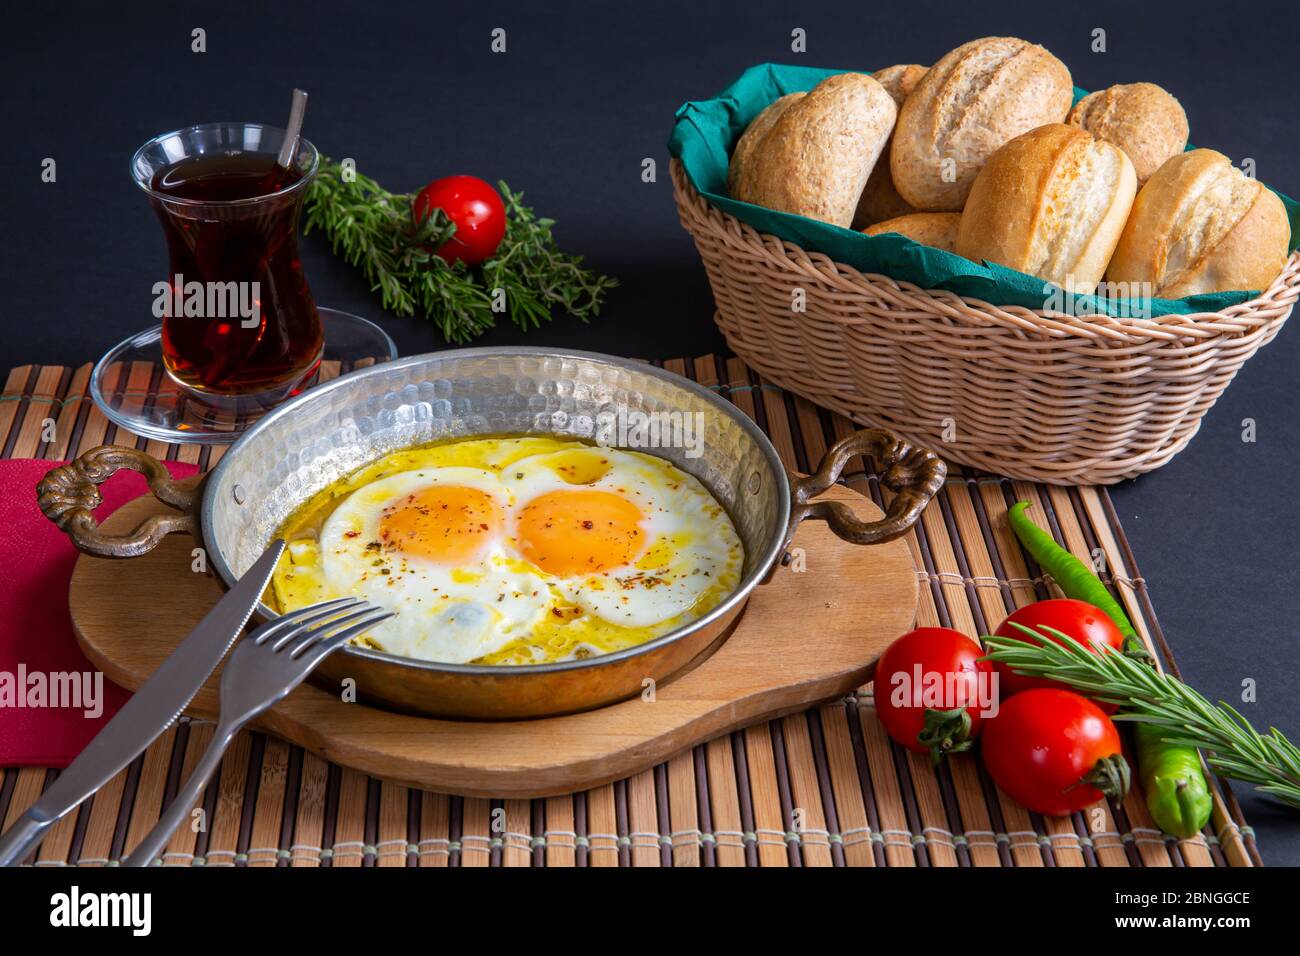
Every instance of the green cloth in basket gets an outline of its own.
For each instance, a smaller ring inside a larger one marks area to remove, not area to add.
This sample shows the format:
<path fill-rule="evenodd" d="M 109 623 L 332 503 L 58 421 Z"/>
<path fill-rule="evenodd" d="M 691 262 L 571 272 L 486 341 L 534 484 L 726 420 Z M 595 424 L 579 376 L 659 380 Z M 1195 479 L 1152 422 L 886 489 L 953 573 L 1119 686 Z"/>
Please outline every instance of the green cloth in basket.
<path fill-rule="evenodd" d="M 693 186 L 712 204 L 763 233 L 769 233 L 865 272 L 878 273 L 928 289 L 941 289 L 996 304 L 1042 309 L 1051 288 L 1040 279 L 991 263 L 976 263 L 946 251 L 931 248 L 897 235 L 870 237 L 846 228 L 733 200 L 726 193 L 729 153 L 742 132 L 763 108 L 784 94 L 811 89 L 825 77 L 845 71 L 765 64 L 747 69 L 734 83 L 710 99 L 688 102 L 678 109 L 668 147 L 671 154 L 680 159 Z M 1150 315 L 1219 311 L 1255 297 L 1255 290 L 1197 295 L 1177 300 L 1151 300 Z M 1143 305 L 1104 296 L 1068 296 L 1058 291 L 1053 308 L 1067 307 L 1074 314 L 1106 313 L 1125 317 L 1144 314 Z M 1300 236 L 1300 204 L 1279 193 L 1291 221 L 1291 250 Z M 1075 102 L 1087 92 L 1075 88 Z"/>

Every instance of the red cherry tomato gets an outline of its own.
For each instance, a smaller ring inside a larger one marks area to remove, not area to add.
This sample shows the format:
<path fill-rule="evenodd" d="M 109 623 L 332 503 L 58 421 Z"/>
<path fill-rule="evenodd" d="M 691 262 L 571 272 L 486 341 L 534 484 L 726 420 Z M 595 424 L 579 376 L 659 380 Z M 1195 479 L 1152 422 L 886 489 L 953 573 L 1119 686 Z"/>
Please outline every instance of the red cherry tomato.
<path fill-rule="evenodd" d="M 490 184 L 476 177 L 465 175 L 455 175 L 442 178 L 428 184 L 417 196 L 413 204 L 413 215 L 417 223 L 428 217 L 433 209 L 442 209 L 456 226 L 454 236 L 436 250 L 436 254 L 448 262 L 461 261 L 471 266 L 479 264 L 491 257 L 498 247 L 506 231 L 506 213 L 500 196 Z"/>
<path fill-rule="evenodd" d="M 911 631 L 894 641 L 878 660 L 874 680 L 876 712 L 890 737 L 910 750 L 940 759 L 945 753 L 969 749 L 980 728 L 983 710 L 993 707 L 996 690 L 991 663 L 980 659 L 984 652 L 978 643 L 953 629 L 928 627 Z"/>
<path fill-rule="evenodd" d="M 1045 626 L 1066 634 L 1083 644 L 1099 651 L 1110 649 L 1121 651 L 1123 643 L 1123 635 L 1110 617 L 1094 606 L 1083 601 L 1071 599 L 1050 599 L 1022 607 L 1008 616 L 996 630 L 996 635 L 1025 640 L 1033 639 L 1010 625 L 1017 624 L 1034 629 Z M 999 676 L 999 687 L 1003 700 L 1026 689 L 1047 687 L 1069 689 L 1066 685 L 1049 679 L 1016 674 L 1005 664 L 998 662 L 995 666 Z M 1116 708 L 1112 705 L 1098 705 L 1107 713 L 1113 713 Z M 1062 643 L 1051 635 L 1047 635 L 1054 643 Z"/>
<path fill-rule="evenodd" d="M 1107 796 L 1122 798 L 1129 786 L 1129 768 L 1121 752 L 1121 740 L 1113 722 L 1093 702 L 1073 692 L 1051 688 L 1034 688 L 1003 701 L 995 717 L 986 721 L 981 744 L 982 759 L 991 777 L 1003 791 L 1026 808 L 1047 815 L 1064 815 L 1087 807 Z"/>

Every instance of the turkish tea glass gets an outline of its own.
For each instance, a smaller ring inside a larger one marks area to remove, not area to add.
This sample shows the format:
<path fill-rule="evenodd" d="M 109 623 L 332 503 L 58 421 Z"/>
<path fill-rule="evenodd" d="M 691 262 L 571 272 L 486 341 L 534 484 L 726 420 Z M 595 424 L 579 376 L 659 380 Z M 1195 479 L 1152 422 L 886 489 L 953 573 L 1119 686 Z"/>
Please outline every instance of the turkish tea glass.
<path fill-rule="evenodd" d="M 311 383 L 321 361 L 323 346 L 321 319 L 306 280 L 298 251 L 298 226 L 306 191 L 317 171 L 320 155 L 311 143 L 300 137 L 289 169 L 275 165 L 286 131 L 258 124 L 218 123 L 197 125 L 154 137 L 137 150 L 130 165 L 135 182 L 148 196 L 162 226 L 169 254 L 169 273 L 153 287 L 155 314 L 162 319 L 162 353 L 167 374 L 190 396 L 235 413 L 263 411 Z"/>

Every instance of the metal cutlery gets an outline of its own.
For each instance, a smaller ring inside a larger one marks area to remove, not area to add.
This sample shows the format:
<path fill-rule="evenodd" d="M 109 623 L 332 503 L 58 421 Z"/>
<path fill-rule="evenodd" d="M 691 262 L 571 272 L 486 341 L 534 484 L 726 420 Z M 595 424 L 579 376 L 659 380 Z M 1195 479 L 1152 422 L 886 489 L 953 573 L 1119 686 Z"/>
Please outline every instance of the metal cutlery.
<path fill-rule="evenodd" d="M 233 738 L 243 725 L 289 694 L 329 653 L 394 614 L 351 597 L 300 608 L 258 628 L 237 645 L 224 668 L 220 685 L 220 712 L 213 739 L 160 821 L 122 864 L 131 867 L 147 866 L 156 858 L 193 807 Z"/>
<path fill-rule="evenodd" d="M 132 761 L 176 719 L 218 665 L 243 628 L 266 587 L 286 543 L 277 539 L 233 586 L 67 768 L 63 770 L 41 797 L 0 839 L 0 866 L 17 866 L 59 819 L 96 791 Z"/>

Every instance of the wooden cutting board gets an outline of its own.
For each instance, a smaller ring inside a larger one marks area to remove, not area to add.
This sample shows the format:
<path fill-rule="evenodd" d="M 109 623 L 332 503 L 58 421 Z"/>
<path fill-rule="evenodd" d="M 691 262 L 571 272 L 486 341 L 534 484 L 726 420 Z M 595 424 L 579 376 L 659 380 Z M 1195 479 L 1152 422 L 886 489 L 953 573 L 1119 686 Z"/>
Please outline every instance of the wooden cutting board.
<path fill-rule="evenodd" d="M 531 721 L 461 722 L 414 717 L 343 701 L 326 690 L 304 684 L 255 723 L 332 761 L 411 786 L 470 796 L 523 798 L 564 794 L 627 777 L 694 745 L 739 727 L 849 693 L 868 681 L 880 651 L 913 624 L 917 603 L 917 582 L 912 555 L 903 540 L 872 547 L 855 547 L 836 538 L 822 522 L 806 522 L 795 535 L 794 547 L 803 549 L 804 571 L 779 566 L 769 582 L 756 588 L 733 634 L 711 657 L 689 672 L 658 688 L 653 702 L 635 699 L 586 713 Z M 121 561 L 80 556 L 71 581 L 70 608 L 78 639 L 88 657 L 111 680 L 129 689 L 138 688 L 220 597 L 221 588 L 213 577 L 192 571 L 194 540 L 175 534 L 149 555 Z M 121 508 L 104 523 L 108 531 L 124 531 L 166 506 L 144 497 Z M 871 520 L 881 514 L 871 500 L 837 485 L 826 496 L 848 502 L 858 516 Z M 218 675 L 214 675 L 188 708 L 195 716 L 216 716 Z"/>

